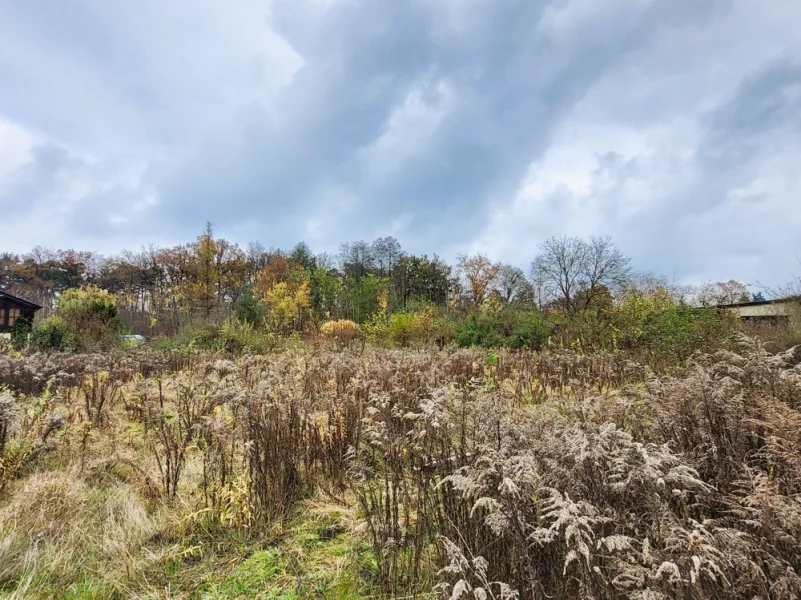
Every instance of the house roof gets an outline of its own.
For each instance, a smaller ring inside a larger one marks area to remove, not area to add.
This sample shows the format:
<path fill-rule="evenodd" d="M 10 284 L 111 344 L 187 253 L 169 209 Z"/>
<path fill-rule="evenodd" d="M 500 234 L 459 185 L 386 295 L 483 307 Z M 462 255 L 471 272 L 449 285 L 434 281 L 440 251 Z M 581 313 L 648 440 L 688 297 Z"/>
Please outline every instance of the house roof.
<path fill-rule="evenodd" d="M 789 297 L 782 298 L 760 301 L 750 302 L 746 302 L 722 305 L 717 305 L 717 308 L 735 308 L 749 306 L 755 306 L 775 304 L 783 303 L 788 302 L 799 301 L 799 297 L 795 296 L 791 296 Z"/>
<path fill-rule="evenodd" d="M 4 299 L 13 303 L 19 304 L 25 307 L 30 308 L 37 310 L 41 309 L 42 307 L 34 303 L 18 297 L 12 295 L 5 292 L 0 291 L 0 298 Z"/>

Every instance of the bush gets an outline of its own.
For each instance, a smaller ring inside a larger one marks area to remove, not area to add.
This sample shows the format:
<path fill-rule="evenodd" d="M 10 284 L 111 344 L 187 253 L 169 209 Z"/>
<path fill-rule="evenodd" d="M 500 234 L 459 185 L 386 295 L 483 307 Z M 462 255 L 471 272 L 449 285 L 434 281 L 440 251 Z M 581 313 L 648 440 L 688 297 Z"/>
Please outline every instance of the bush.
<path fill-rule="evenodd" d="M 92 286 L 87 286 L 82 288 L 72 288 L 65 291 L 59 299 L 58 312 L 67 322 L 76 325 L 85 324 L 89 325 L 97 323 L 107 326 L 118 326 L 118 313 L 115 299 L 108 291 Z"/>
<path fill-rule="evenodd" d="M 152 340 L 151 346 L 161 350 L 173 350 L 183 348 L 192 348 L 214 352 L 223 351 L 238 354 L 247 352 L 260 353 L 269 352 L 275 348 L 277 340 L 276 336 L 272 333 L 261 331 L 249 323 L 230 318 L 220 326 L 187 326 L 180 331 L 178 336 L 171 338 L 159 338 Z"/>
<path fill-rule="evenodd" d="M 331 341 L 334 341 L 343 346 L 348 346 L 354 341 L 362 338 L 362 333 L 360 328 L 355 322 L 348 320 L 338 320 L 334 321 L 328 321 L 322 324 L 320 328 L 320 332 L 323 337 Z"/>
<path fill-rule="evenodd" d="M 365 336 L 369 341 L 389 346 L 406 347 L 412 344 L 427 344 L 432 340 L 434 320 L 433 310 L 429 308 L 424 308 L 418 311 L 408 311 L 389 314 L 382 312 L 375 315 L 364 327 Z"/>
<path fill-rule="evenodd" d="M 249 351 L 256 353 L 264 353 L 274 349 L 276 342 L 276 337 L 273 333 L 259 331 L 250 323 L 234 320 L 230 320 L 225 322 L 219 330 L 218 340 L 216 345 L 220 349 L 237 354 Z"/>
<path fill-rule="evenodd" d="M 78 344 L 73 334 L 62 317 L 55 315 L 54 316 L 36 321 L 33 327 L 30 341 L 32 349 L 42 352 L 55 351 L 73 351 L 77 349 Z"/>
<path fill-rule="evenodd" d="M 684 361 L 697 350 L 708 351 L 725 346 L 732 340 L 737 328 L 736 320 L 731 314 L 714 309 L 692 307 L 683 303 L 675 304 L 666 298 L 649 298 L 627 297 L 614 312 L 611 319 L 614 332 L 612 342 L 606 341 L 605 349 L 622 349 L 646 356 L 640 357 Z"/>
<path fill-rule="evenodd" d="M 432 325 L 432 337 L 435 343 L 441 348 L 454 342 L 458 325 L 457 321 L 446 315 L 435 319 Z"/>
<path fill-rule="evenodd" d="M 388 339 L 391 344 L 404 347 L 412 343 L 417 343 L 424 344 L 430 341 L 432 334 L 434 318 L 430 310 L 416 312 L 405 312 L 392 314 L 389 320 L 388 335 Z"/>
<path fill-rule="evenodd" d="M 570 314 L 558 313 L 550 317 L 554 327 L 556 343 L 563 348 L 569 348 L 577 351 L 590 352 L 600 350 L 612 350 L 615 345 L 615 328 L 608 314 L 595 311 L 588 310 Z"/>
<path fill-rule="evenodd" d="M 114 298 L 110 293 L 93 286 L 65 290 L 59 299 L 59 304 L 55 316 L 36 322 L 33 328 L 32 345 L 34 349 L 42 351 L 75 351 L 84 350 L 99 346 L 107 347 L 119 344 L 119 335 L 121 327 Z"/>
<path fill-rule="evenodd" d="M 492 348 L 500 347 L 541 349 L 547 344 L 551 333 L 552 326 L 538 311 L 509 308 L 505 308 L 497 311 L 472 313 L 466 320 L 456 324 L 452 329 L 453 338 L 457 345 L 464 347 L 477 346 Z M 439 331 L 447 330 L 441 322 L 438 327 Z"/>
<path fill-rule="evenodd" d="M 29 335 L 32 329 L 32 320 L 25 318 L 18 318 L 13 325 L 11 333 L 11 342 L 14 348 L 18 350 L 23 348 L 28 342 Z"/>

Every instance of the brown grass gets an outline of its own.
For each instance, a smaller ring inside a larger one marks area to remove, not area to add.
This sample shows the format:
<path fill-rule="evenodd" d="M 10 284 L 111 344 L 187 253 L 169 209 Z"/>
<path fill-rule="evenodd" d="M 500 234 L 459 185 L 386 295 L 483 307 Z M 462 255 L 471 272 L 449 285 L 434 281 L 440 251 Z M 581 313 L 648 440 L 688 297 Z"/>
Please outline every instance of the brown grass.
<path fill-rule="evenodd" d="M 369 566 L 359 567 L 356 589 L 390 597 L 430 593 L 479 598 L 789 598 L 801 595 L 801 412 L 801 371 L 792 352 L 773 354 L 761 343 L 743 337 L 739 351 L 695 356 L 684 368 L 659 376 L 620 355 L 558 352 L 393 351 L 368 348 L 359 354 L 300 348 L 270 356 L 223 357 L 134 351 L 126 354 L 5 358 L 0 383 L 11 389 L 3 403 L 4 456 L 41 438 L 53 413 L 61 417 L 63 428 L 46 434 L 49 446 L 10 474 L 0 514 L 0 586 L 35 598 L 63 585 L 92 585 L 96 596 L 184 597 L 235 571 L 246 547 L 269 563 L 275 555 L 258 551 L 281 543 L 298 519 L 319 518 L 326 497 L 347 519 L 348 540 L 367 539 L 374 555 Z M 300 541 L 280 561 L 300 598 L 312 585 L 303 572 L 329 560 L 317 550 L 305 557 Z M 347 561 L 331 558 L 339 572 L 361 560 L 355 550 Z M 324 526 L 314 548 L 326 548 Z"/>

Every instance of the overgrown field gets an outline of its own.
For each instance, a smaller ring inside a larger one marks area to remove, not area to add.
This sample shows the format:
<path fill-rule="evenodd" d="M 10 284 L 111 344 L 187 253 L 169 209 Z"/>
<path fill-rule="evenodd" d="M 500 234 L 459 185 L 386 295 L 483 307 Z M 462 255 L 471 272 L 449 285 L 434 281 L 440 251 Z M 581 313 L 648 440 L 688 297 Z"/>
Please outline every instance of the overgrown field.
<path fill-rule="evenodd" d="M 106 354 L 0 356 L 0 595 L 17 598 L 348 598 L 375 597 L 518 598 L 801 598 L 801 369 L 793 352 L 774 356 L 755 341 L 743 337 L 738 350 L 695 356 L 683 368 L 659 374 L 615 354 L 364 349 L 360 352 L 308 347 L 275 354 L 234 358 L 203 353 L 138 350 Z"/>

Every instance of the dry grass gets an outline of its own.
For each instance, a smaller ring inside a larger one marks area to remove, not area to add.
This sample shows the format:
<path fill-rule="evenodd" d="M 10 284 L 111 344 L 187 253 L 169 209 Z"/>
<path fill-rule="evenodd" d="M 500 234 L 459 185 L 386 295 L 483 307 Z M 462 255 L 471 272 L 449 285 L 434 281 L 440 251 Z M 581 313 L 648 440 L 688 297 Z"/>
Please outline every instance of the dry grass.
<path fill-rule="evenodd" d="M 801 372 L 792 353 L 772 354 L 759 343 L 744 337 L 740 350 L 695 356 L 683 369 L 659 376 L 619 355 L 557 352 L 393 351 L 368 348 L 358 353 L 299 348 L 276 355 L 239 357 L 133 351 L 120 355 L 3 357 L 0 384 L 9 387 L 2 404 L 3 461 L 22 448 L 42 448 L 7 474 L 0 512 L 0 587 L 19 597 L 47 597 L 57 590 L 74 590 L 62 597 L 347 597 L 445 594 L 454 598 L 791 598 L 801 595 Z M 54 414 L 64 427 L 46 433 Z"/>
<path fill-rule="evenodd" d="M 118 586 L 120 580 L 135 580 L 136 565 L 131 556 L 155 531 L 154 525 L 142 502 L 127 485 L 120 484 L 103 490 L 90 488 L 73 472 L 45 472 L 31 475 L 0 513 L 2 536 L 0 543 L 0 581 L 21 581 L 26 596 L 44 595 L 63 581 L 72 582 L 91 577 L 95 585 L 103 589 L 123 591 Z"/>

